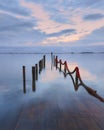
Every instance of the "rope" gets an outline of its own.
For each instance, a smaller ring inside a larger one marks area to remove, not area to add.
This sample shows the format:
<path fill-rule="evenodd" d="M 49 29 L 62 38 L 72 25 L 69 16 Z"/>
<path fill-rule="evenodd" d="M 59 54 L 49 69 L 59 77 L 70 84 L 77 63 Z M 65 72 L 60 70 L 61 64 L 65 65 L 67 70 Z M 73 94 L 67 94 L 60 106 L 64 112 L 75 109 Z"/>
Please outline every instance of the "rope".
<path fill-rule="evenodd" d="M 74 70 L 71 72 L 68 67 L 67 61 L 63 62 L 62 62 L 61 58 L 59 61 L 57 55 L 55 59 L 54 59 L 56 67 L 57 69 L 58 67 L 58 63 L 60 63 L 60 68 L 59 68 L 62 72 L 61 67 L 61 65 L 64 65 L 64 72 L 63 72 L 65 77 L 68 75 L 70 75 L 71 78 L 74 86 L 76 91 L 77 89 L 78 91 L 79 86 L 83 86 L 88 93 L 93 96 L 97 98 L 102 102 L 104 102 L 104 98 L 99 95 L 98 95 L 96 90 L 94 90 L 86 85 L 82 80 L 80 74 L 80 72 L 78 66 L 76 66 Z M 75 82 L 73 77 L 72 74 L 73 74 L 76 73 L 76 82 Z M 78 83 L 78 79 L 80 82 L 81 83 Z"/>

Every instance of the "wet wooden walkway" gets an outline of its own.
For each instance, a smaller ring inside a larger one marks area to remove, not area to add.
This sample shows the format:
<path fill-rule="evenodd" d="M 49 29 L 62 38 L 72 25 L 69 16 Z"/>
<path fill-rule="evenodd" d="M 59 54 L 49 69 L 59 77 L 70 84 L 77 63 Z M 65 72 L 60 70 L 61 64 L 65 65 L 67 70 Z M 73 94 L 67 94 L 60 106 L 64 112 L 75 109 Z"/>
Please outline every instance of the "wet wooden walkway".
<path fill-rule="evenodd" d="M 66 109 L 63 108 L 63 109 L 58 106 L 58 104 L 53 105 L 48 102 L 41 102 L 33 103 L 33 101 L 28 105 L 23 108 L 18 118 L 18 120 L 16 124 L 15 130 L 103 130 L 104 128 L 104 108 L 100 106 L 100 108 L 97 104 L 93 104 L 93 103 L 89 105 L 89 101 L 87 101 L 84 103 L 83 103 L 76 98 L 73 97 L 74 101 L 74 103 L 72 100 L 73 106 Z"/>
<path fill-rule="evenodd" d="M 79 88 L 82 89 L 83 93 L 81 96 L 77 94 L 70 91 L 68 92 L 63 92 L 65 87 L 71 87 L 68 83 L 68 86 L 64 86 L 60 81 L 65 80 L 64 79 L 62 75 L 62 79 L 58 79 L 59 81 L 56 85 L 56 86 L 52 86 L 48 89 L 54 88 L 50 91 L 42 96 L 41 97 L 41 92 L 38 97 L 34 97 L 24 103 L 20 109 L 16 111 L 11 111 L 11 112 L 8 110 L 9 115 L 5 115 L 5 119 L 0 123 L 0 130 L 104 130 L 104 103 L 101 102 L 87 93 L 84 89 L 85 88 Z M 43 87 L 48 84 L 50 87 L 51 83 L 44 83 Z M 36 86 L 38 88 L 41 86 Z M 73 89 L 75 88 L 72 85 Z M 42 88 L 42 83 L 41 85 Z M 45 98 L 43 97 L 46 96 Z"/>

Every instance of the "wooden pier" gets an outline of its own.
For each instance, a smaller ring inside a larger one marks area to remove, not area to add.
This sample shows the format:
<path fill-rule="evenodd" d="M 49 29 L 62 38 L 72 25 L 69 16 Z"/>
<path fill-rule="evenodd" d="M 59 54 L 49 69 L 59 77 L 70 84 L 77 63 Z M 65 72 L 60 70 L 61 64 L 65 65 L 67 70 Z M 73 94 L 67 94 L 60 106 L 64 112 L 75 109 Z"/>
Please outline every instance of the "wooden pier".
<path fill-rule="evenodd" d="M 30 104 L 25 107 L 21 112 L 18 118 L 18 120 L 15 127 L 15 130 L 103 130 L 104 128 L 104 116 L 103 112 L 104 108 L 99 107 L 98 105 L 93 103 L 91 105 L 91 102 L 87 101 L 85 103 L 75 98 L 73 98 L 71 108 L 65 110 L 60 108 L 58 105 L 58 101 L 54 107 L 51 103 L 44 102 L 40 102 L 34 103 L 34 101 L 30 102 Z"/>
<path fill-rule="evenodd" d="M 68 83 L 69 79 L 65 79 L 64 80 L 63 75 L 62 75 L 56 71 L 56 68 L 52 69 L 54 70 L 49 69 L 45 71 L 44 75 L 41 71 L 41 78 L 42 78 L 48 82 L 42 82 L 36 86 L 32 88 L 35 92 L 36 91 L 40 89 L 43 87 L 48 86 L 47 91 L 36 96 L 34 91 L 34 94 L 31 90 L 30 94 L 32 95 L 31 99 L 28 95 L 28 92 L 25 90 L 26 93 L 24 94 L 26 98 L 25 102 L 18 108 L 17 105 L 15 110 L 14 111 L 10 110 L 8 110 L 8 114 L 5 114 L 5 118 L 4 116 L 1 123 L 0 121 L 0 130 L 103 130 L 104 128 L 104 103 L 99 101 L 99 100 L 92 96 L 88 94 L 84 88 L 80 86 L 80 91 L 75 92 L 73 85 L 73 82 L 72 84 Z M 51 74 L 56 76 L 55 79 L 59 78 L 57 79 L 60 81 L 56 84 L 52 84 L 52 81 L 48 81 L 48 78 L 44 79 L 48 72 L 48 74 L 52 73 Z M 32 67 L 32 81 L 36 82 L 35 81 L 36 75 L 35 74 L 38 69 L 36 64 L 36 68 Z M 23 81 L 25 87 L 25 79 L 24 66 L 23 68 Z M 43 61 L 40 61 L 39 66 L 41 66 L 42 62 Z M 47 65 L 43 62 L 44 67 Z M 67 83 L 65 85 L 64 82 L 66 80 Z M 60 72 L 61 70 L 61 64 L 60 66 Z M 55 64 L 57 68 L 59 67 Z M 38 75 L 37 77 L 38 80 Z"/>

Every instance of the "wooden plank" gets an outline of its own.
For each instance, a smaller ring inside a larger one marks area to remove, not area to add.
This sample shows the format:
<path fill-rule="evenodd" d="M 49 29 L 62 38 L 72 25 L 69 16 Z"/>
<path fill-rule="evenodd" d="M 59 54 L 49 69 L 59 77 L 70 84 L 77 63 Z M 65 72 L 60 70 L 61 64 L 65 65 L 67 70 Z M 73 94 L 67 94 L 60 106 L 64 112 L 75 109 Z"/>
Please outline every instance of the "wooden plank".
<path fill-rule="evenodd" d="M 89 117 L 85 118 L 78 117 L 75 119 L 78 126 L 78 130 L 100 130 L 99 126 L 97 125 L 93 118 Z"/>

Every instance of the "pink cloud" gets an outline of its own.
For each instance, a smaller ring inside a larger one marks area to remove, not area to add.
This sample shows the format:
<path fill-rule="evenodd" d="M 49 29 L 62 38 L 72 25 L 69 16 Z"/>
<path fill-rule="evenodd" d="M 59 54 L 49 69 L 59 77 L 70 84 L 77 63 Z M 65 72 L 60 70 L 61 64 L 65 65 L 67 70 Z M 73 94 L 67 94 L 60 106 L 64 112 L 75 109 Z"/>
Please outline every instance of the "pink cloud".
<path fill-rule="evenodd" d="M 56 33 L 54 32 L 59 32 L 66 29 L 73 29 L 77 30 L 76 34 L 63 35 L 55 37 L 49 37 L 45 39 L 42 43 L 43 45 L 54 44 L 54 43 L 57 44 L 61 42 L 65 43 L 69 43 L 70 45 L 70 42 L 77 41 L 90 34 L 96 29 L 102 27 L 104 22 L 104 19 L 103 19 L 96 21 L 90 22 L 92 21 L 87 21 L 83 20 L 83 16 L 89 12 L 90 10 L 93 13 L 97 11 L 97 12 L 101 12 L 100 11 L 93 9 L 86 10 L 84 11 L 80 9 L 77 9 L 72 12 L 71 13 L 74 15 L 70 16 L 70 12 L 68 12 L 63 10 L 63 14 L 67 14 L 67 17 L 70 17 L 69 20 L 70 22 L 70 20 L 74 23 L 72 24 L 64 23 L 60 23 L 55 21 L 50 18 L 50 13 L 46 11 L 42 5 L 30 2 L 26 2 L 25 0 L 21 0 L 20 3 L 22 6 L 28 8 L 31 12 L 31 16 L 29 17 L 34 17 L 36 19 L 37 25 L 36 27 L 35 25 L 33 29 L 36 29 L 46 33 L 47 34 Z"/>

